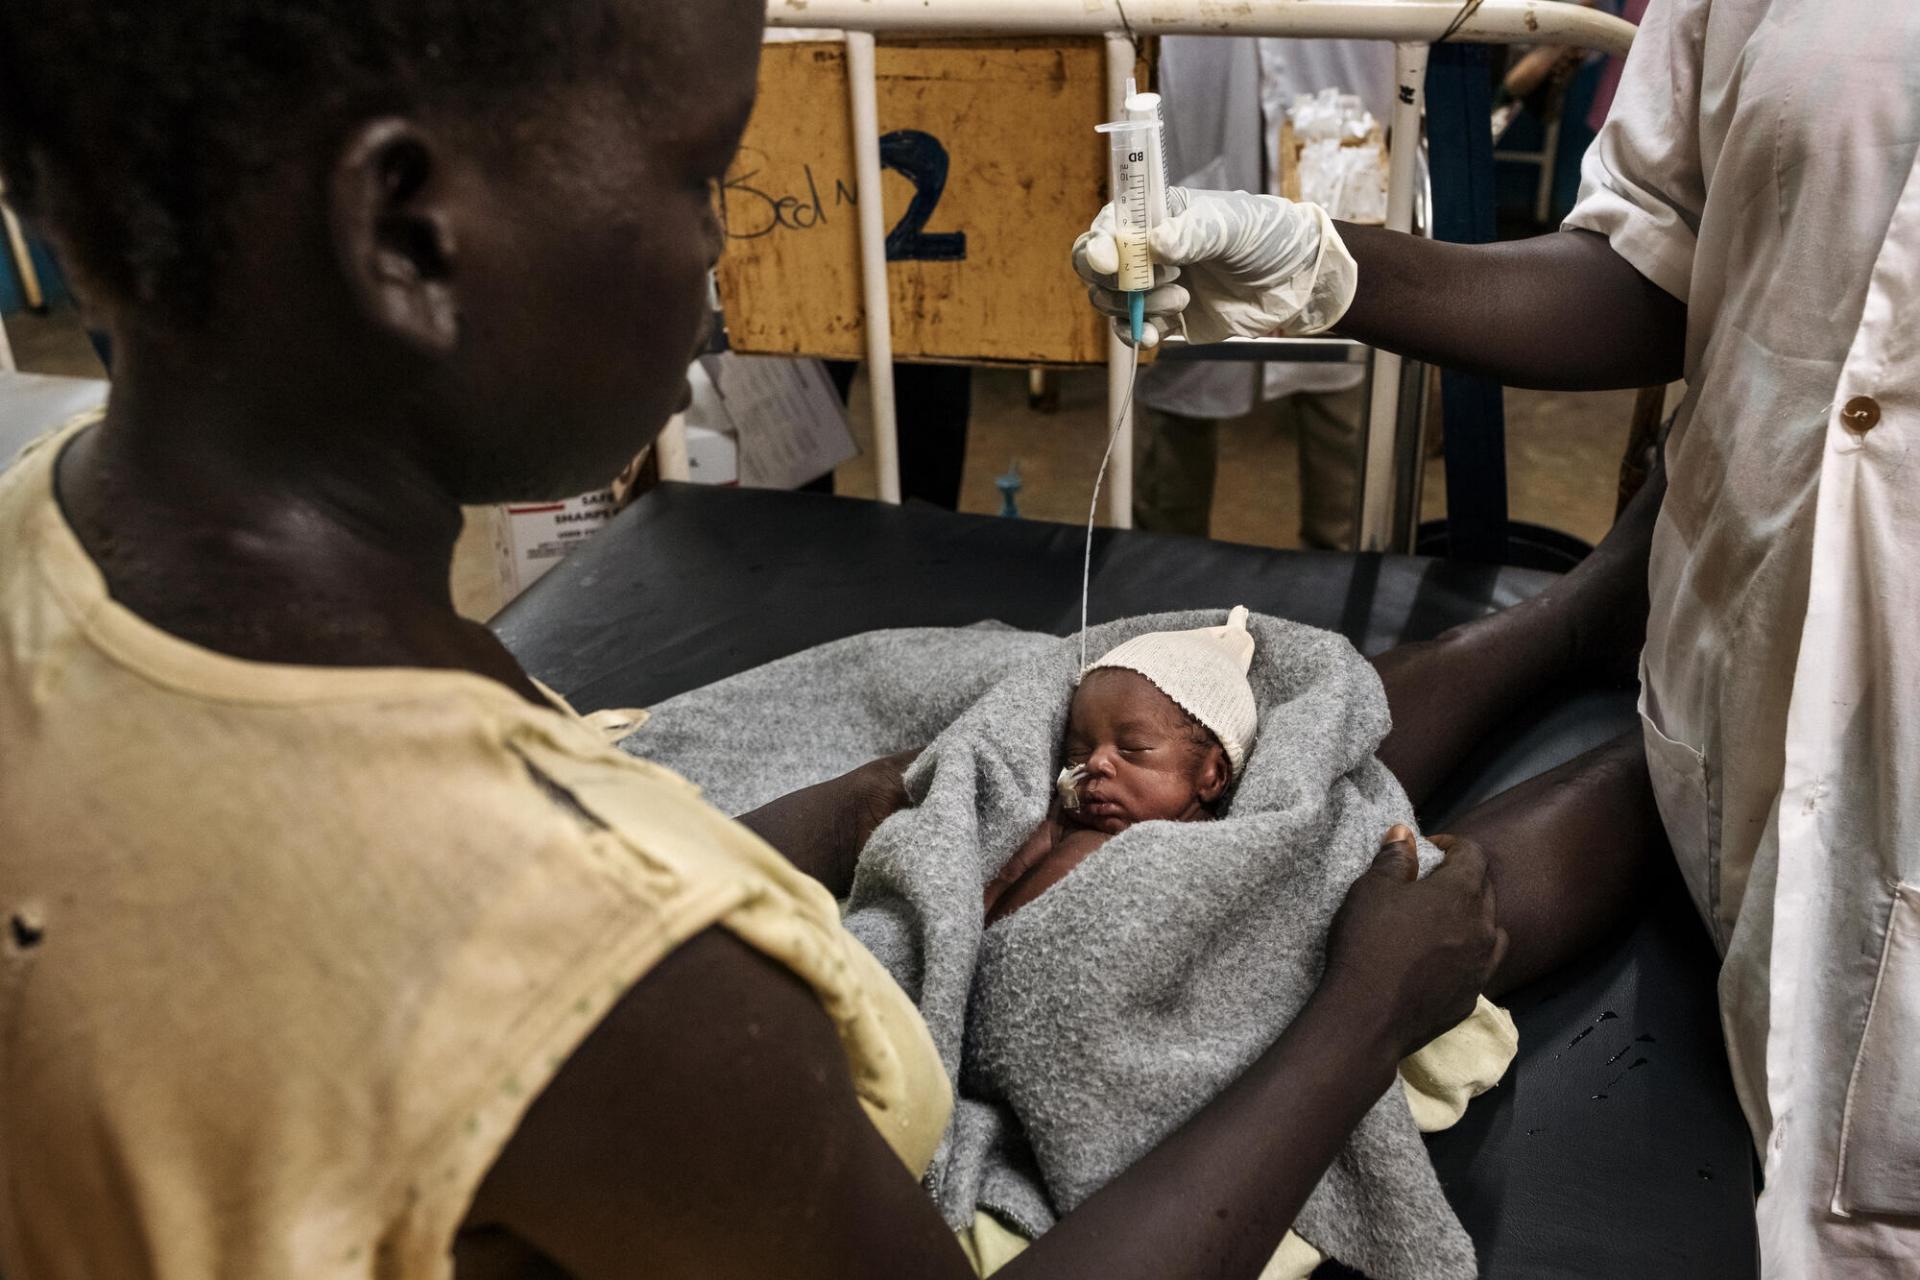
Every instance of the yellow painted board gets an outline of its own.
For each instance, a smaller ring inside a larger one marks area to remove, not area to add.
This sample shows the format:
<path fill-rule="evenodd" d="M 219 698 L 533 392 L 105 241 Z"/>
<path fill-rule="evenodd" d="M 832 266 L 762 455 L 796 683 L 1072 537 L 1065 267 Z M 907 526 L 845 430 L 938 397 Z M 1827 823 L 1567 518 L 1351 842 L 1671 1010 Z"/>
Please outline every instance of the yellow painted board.
<path fill-rule="evenodd" d="M 1097 364 L 1106 358 L 1104 331 L 1069 265 L 1070 246 L 1107 198 L 1107 149 L 1093 127 L 1106 118 L 1105 56 L 1099 40 L 1031 42 L 980 39 L 880 42 L 876 60 L 894 345 L 900 360 Z M 858 359 L 865 353 L 850 106 L 844 46 L 836 42 L 772 44 L 765 49 L 757 108 L 718 198 L 727 247 L 717 275 L 731 343 L 739 352 Z"/>

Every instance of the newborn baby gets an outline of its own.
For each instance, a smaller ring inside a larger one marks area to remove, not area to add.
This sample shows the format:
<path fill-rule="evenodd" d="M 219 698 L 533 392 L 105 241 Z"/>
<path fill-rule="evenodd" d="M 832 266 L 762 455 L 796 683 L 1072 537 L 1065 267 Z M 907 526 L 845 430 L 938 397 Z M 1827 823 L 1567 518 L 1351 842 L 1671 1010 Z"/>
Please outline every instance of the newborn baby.
<path fill-rule="evenodd" d="M 1247 675 L 1254 650 L 1244 607 L 1236 607 L 1222 627 L 1141 635 L 1113 649 L 1086 669 L 1070 702 L 1057 795 L 1046 818 L 984 889 L 987 926 L 1014 913 L 1056 884 L 1111 837 L 1142 821 L 1194 822 L 1214 819 L 1251 748 L 1258 714 Z"/>

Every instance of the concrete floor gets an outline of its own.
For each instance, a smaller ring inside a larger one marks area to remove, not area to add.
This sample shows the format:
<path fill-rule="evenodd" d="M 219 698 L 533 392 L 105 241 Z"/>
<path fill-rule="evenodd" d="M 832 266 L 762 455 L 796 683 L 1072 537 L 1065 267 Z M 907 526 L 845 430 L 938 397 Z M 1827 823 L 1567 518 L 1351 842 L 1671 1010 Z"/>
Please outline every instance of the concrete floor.
<path fill-rule="evenodd" d="M 1059 374 L 1059 409 L 1049 414 L 1029 409 L 1024 370 L 977 370 L 962 510 L 992 514 L 1002 505 L 993 480 L 1017 459 L 1025 482 L 1018 501 L 1024 517 L 1082 523 L 1108 428 L 1104 370 L 1070 370 Z M 1558 528 L 1592 543 L 1611 525 L 1617 471 L 1634 397 L 1631 391 L 1596 393 L 1535 392 L 1509 389 L 1506 394 L 1511 516 Z M 1299 546 L 1298 444 L 1274 412 L 1257 412 L 1223 425 L 1212 534 L 1224 540 L 1276 547 Z M 24 371 L 100 377 L 102 369 L 71 310 L 44 315 L 16 314 L 5 319 L 18 363 Z M 842 494 L 869 498 L 875 494 L 864 378 L 854 386 L 852 419 L 863 453 L 838 471 L 835 483 Z M 1423 518 L 1444 515 L 1444 482 L 1438 458 L 1427 463 Z M 462 602 L 474 614 L 489 613 L 488 594 L 475 581 L 462 586 Z M 491 560 L 476 544 L 471 562 L 490 566 Z"/>

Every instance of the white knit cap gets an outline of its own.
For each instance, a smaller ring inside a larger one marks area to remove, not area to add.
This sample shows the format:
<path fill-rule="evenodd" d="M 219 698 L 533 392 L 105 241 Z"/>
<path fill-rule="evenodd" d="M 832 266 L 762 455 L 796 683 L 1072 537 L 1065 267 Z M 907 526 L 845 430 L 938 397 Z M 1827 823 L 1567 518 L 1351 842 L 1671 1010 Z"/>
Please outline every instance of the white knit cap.
<path fill-rule="evenodd" d="M 1238 777 L 1257 733 L 1257 707 L 1247 675 L 1256 646 L 1246 627 L 1247 608 L 1236 605 L 1224 625 L 1185 631 L 1149 633 L 1127 640 L 1088 666 L 1087 671 L 1105 668 L 1129 669 L 1145 677 L 1218 738 L 1227 753 L 1234 777 Z"/>

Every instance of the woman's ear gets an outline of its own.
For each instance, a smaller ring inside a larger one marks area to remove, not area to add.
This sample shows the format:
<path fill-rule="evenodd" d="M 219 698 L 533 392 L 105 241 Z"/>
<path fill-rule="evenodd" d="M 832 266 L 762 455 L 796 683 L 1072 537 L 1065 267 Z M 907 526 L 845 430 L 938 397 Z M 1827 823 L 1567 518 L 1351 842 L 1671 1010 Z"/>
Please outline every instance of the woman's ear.
<path fill-rule="evenodd" d="M 432 354 L 451 354 L 459 339 L 459 313 L 454 282 L 458 247 L 453 229 L 456 220 L 446 172 L 448 158 L 434 138 L 411 120 L 384 118 L 363 123 L 347 140 L 331 174 L 329 219 L 336 255 L 349 287 L 369 320 L 413 347 Z"/>
<path fill-rule="evenodd" d="M 1212 805 L 1223 796 L 1231 780 L 1231 767 L 1224 750 L 1216 745 L 1208 744 L 1199 776 L 1198 797 L 1203 804 Z"/>

